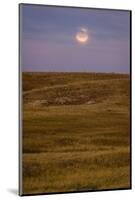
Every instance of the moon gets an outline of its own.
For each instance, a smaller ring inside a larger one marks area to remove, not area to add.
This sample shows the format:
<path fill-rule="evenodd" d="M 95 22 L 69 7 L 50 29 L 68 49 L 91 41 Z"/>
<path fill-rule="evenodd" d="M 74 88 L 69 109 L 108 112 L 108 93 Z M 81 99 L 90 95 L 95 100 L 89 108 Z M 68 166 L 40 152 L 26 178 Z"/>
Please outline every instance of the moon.
<path fill-rule="evenodd" d="M 89 38 L 88 32 L 86 28 L 82 28 L 76 33 L 75 37 L 78 43 L 85 44 L 88 42 Z"/>

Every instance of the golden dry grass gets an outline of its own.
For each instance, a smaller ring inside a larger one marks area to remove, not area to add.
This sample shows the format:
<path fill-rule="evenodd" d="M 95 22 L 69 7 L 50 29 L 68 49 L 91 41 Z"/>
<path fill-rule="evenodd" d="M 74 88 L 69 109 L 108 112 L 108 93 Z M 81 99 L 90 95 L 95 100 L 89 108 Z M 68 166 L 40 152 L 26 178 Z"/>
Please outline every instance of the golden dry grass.
<path fill-rule="evenodd" d="M 130 188 L 130 96 L 129 91 L 130 85 L 129 76 L 120 74 L 80 73 L 23 73 L 23 194 L 61 192 L 75 191 L 94 190 L 108 189 Z"/>

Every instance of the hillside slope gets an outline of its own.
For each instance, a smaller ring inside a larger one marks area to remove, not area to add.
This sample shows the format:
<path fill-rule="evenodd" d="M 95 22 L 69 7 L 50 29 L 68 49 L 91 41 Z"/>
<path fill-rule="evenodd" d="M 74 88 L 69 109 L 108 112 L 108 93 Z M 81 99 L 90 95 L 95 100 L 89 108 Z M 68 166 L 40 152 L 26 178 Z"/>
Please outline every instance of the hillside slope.
<path fill-rule="evenodd" d="M 23 73 L 23 162 L 23 186 L 24 194 L 39 193 L 77 191 L 111 189 L 130 188 L 130 81 L 128 75 L 117 74 L 83 73 Z"/>

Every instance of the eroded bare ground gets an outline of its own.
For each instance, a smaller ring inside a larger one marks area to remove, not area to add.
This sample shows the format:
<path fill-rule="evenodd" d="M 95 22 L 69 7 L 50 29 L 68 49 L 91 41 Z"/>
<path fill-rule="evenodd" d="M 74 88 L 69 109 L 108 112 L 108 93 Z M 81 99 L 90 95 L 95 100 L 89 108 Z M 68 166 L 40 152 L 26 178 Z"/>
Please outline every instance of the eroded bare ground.
<path fill-rule="evenodd" d="M 116 74 L 84 73 L 23 73 L 23 190 L 24 194 L 77 191 L 92 190 L 126 188 L 130 188 L 130 92 L 130 83 L 128 75 Z"/>

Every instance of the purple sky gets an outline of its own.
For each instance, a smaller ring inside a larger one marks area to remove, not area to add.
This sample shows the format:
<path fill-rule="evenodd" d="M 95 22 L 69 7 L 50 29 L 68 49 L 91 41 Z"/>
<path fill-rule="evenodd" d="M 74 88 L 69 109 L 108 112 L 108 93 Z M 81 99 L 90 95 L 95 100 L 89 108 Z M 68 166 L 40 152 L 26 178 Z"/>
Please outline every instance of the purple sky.
<path fill-rule="evenodd" d="M 54 7 L 31 5 L 25 5 L 27 4 L 21 6 L 21 63 L 22 71 L 46 71 L 50 72 L 55 71 L 65 71 L 102 72 L 113 72 L 128 73 L 130 69 L 130 11 L 118 11 L 104 10 L 88 9 L 70 8 Z M 82 45 L 74 39 L 76 34 L 80 28 L 87 28 L 90 40 L 86 45 Z"/>

